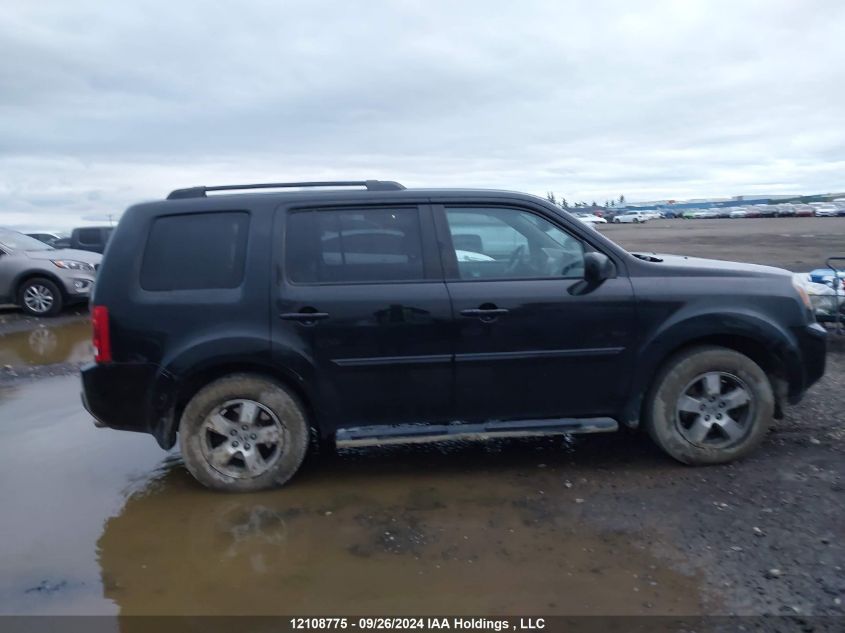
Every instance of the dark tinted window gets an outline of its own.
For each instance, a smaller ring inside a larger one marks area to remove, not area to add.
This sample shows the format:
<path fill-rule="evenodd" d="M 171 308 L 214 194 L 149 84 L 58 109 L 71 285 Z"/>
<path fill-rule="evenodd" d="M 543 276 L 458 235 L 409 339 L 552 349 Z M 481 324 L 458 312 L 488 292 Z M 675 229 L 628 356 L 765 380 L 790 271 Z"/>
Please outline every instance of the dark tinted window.
<path fill-rule="evenodd" d="M 423 278 L 422 247 L 417 209 L 365 209 L 357 210 L 294 212 L 288 216 L 286 246 L 286 265 L 289 279 L 301 283 L 319 283 L 416 280 Z"/>
<path fill-rule="evenodd" d="M 243 280 L 248 226 L 248 214 L 244 212 L 223 212 L 161 217 L 154 221 L 147 243 L 141 271 L 141 285 L 144 289 L 156 291 L 171 290 L 223 288 L 236 288 Z"/>
<path fill-rule="evenodd" d="M 104 232 L 96 228 L 90 228 L 88 229 L 79 229 L 77 233 L 78 240 L 80 244 L 96 245 L 101 243 Z"/>

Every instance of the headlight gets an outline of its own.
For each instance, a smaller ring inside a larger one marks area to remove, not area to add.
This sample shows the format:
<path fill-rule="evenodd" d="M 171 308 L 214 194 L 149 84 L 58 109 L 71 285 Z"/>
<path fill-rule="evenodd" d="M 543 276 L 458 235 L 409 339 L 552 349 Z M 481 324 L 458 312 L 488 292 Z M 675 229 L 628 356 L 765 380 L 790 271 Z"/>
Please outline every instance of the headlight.
<path fill-rule="evenodd" d="M 94 267 L 90 264 L 83 262 L 72 260 L 51 260 L 53 264 L 62 269 L 82 271 L 94 271 Z"/>

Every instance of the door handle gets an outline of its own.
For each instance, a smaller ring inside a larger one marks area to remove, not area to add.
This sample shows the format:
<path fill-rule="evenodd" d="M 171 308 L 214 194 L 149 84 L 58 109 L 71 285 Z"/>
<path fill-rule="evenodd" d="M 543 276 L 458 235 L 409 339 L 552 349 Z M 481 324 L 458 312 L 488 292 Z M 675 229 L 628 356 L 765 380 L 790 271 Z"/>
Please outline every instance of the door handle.
<path fill-rule="evenodd" d="M 486 322 L 494 321 L 497 317 L 508 313 L 509 309 L 501 308 L 489 307 L 491 308 L 477 308 L 461 310 L 460 312 L 461 316 L 478 318 L 483 321 Z"/>
<path fill-rule="evenodd" d="M 301 312 L 287 313 L 283 313 L 279 315 L 279 318 L 286 320 L 296 321 L 306 325 L 311 325 L 320 320 L 328 318 L 330 314 L 323 312 L 315 312 L 299 311 Z"/>

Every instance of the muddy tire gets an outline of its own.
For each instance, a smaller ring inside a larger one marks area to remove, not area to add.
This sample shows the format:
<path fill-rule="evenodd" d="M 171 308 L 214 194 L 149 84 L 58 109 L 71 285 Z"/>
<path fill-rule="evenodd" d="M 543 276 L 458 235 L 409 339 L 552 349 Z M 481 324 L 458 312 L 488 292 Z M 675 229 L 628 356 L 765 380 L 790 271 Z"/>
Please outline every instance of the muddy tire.
<path fill-rule="evenodd" d="M 182 455 L 188 469 L 199 482 L 212 489 L 234 492 L 246 492 L 278 487 L 287 482 L 298 470 L 306 454 L 309 440 L 309 429 L 304 408 L 295 395 L 271 379 L 249 374 L 233 374 L 210 383 L 199 391 L 186 406 L 180 422 L 179 439 Z"/>
<path fill-rule="evenodd" d="M 775 406 L 775 399 L 769 379 L 759 365 L 745 355 L 726 348 L 706 346 L 694 348 L 676 355 L 662 367 L 646 400 L 645 427 L 655 443 L 676 460 L 691 465 L 702 465 L 724 463 L 743 457 L 762 442 L 770 426 Z"/>
<path fill-rule="evenodd" d="M 63 305 L 63 296 L 59 287 L 51 280 L 44 278 L 32 278 L 24 282 L 18 290 L 18 305 L 29 315 L 42 317 L 58 315 Z"/>

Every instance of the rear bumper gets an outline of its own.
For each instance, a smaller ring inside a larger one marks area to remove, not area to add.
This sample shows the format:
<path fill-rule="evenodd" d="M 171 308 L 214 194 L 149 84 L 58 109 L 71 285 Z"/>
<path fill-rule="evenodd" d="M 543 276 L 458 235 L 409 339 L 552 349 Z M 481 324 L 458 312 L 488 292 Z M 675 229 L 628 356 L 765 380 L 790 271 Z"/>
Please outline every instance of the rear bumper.
<path fill-rule="evenodd" d="M 81 368 L 82 388 L 82 401 L 85 409 L 95 418 L 95 426 L 153 434 L 164 447 L 163 424 L 173 406 L 169 397 L 171 382 L 157 365 L 148 363 L 88 363 Z"/>

